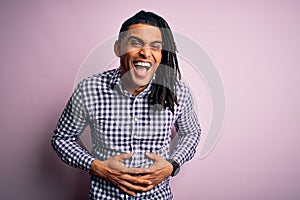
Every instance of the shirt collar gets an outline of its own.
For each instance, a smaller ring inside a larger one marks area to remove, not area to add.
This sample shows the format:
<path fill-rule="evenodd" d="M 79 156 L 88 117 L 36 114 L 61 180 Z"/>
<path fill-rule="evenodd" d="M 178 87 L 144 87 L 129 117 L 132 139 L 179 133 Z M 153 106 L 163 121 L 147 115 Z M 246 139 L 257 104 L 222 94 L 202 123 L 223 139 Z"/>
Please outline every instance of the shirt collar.
<path fill-rule="evenodd" d="M 120 80 L 121 74 L 121 72 L 120 67 L 116 69 L 112 75 L 110 82 L 110 84 L 109 84 L 112 89 L 114 89 L 115 85 L 120 85 L 121 83 L 121 78 Z"/>

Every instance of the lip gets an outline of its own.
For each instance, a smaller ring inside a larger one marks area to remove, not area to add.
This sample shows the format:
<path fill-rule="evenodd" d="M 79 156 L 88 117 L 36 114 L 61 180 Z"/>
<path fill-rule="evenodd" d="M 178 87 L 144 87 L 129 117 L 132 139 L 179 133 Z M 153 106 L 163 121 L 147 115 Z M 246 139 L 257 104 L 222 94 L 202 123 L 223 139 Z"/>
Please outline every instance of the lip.
<path fill-rule="evenodd" d="M 153 68 L 153 63 L 149 61 L 141 60 L 136 60 L 132 62 L 133 69 L 134 73 L 137 78 L 146 78 L 148 74 L 150 69 L 151 69 L 152 66 Z M 139 69 L 134 65 L 139 62 L 148 63 L 150 64 L 150 67 L 147 69 Z"/>
<path fill-rule="evenodd" d="M 150 61 L 140 60 L 136 60 L 132 62 L 134 66 L 136 62 L 137 63 L 140 62 L 145 63 L 149 63 L 151 68 L 153 65 L 154 64 Z"/>

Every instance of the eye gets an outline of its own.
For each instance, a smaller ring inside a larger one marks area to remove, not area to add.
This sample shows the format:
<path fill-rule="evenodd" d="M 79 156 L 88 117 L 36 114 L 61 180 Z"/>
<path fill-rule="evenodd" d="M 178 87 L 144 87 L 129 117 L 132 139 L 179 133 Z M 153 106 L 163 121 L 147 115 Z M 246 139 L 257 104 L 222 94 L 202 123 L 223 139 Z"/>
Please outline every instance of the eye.
<path fill-rule="evenodd" d="M 131 46 L 137 48 L 141 48 L 142 47 L 142 43 L 140 41 L 136 40 L 131 40 L 130 43 Z"/>
<path fill-rule="evenodd" d="M 151 45 L 151 48 L 155 50 L 161 50 L 162 49 L 162 45 L 159 43 L 155 43 Z"/>

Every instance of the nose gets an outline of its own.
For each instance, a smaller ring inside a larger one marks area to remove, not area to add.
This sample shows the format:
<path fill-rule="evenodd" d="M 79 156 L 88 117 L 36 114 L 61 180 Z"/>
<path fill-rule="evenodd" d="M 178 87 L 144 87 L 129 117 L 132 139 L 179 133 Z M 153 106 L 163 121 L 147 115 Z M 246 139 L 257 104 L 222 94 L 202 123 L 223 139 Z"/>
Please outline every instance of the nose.
<path fill-rule="evenodd" d="M 144 47 L 140 49 L 140 52 L 139 52 L 142 57 L 145 58 L 149 58 L 151 55 L 151 48 L 149 47 L 144 46 Z"/>

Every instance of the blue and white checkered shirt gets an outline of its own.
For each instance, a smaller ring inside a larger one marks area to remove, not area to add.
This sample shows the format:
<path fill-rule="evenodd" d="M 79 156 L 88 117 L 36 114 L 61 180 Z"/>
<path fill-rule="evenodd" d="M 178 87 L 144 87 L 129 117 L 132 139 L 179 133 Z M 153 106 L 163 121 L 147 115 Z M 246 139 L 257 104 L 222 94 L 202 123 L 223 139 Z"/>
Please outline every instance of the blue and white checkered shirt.
<path fill-rule="evenodd" d="M 120 68 L 98 74 L 93 76 L 80 82 L 66 106 L 59 121 L 52 140 L 52 144 L 55 150 L 63 161 L 72 166 L 86 170 L 90 170 L 91 164 L 95 159 L 105 160 L 115 155 L 123 153 L 132 153 L 135 155 L 130 159 L 124 161 L 124 165 L 128 167 L 149 167 L 153 162 L 145 156 L 145 152 L 151 152 L 164 158 L 164 159 L 171 158 L 177 161 L 181 165 L 192 158 L 195 153 L 196 148 L 200 138 L 200 126 L 196 115 L 193 108 L 193 103 L 191 95 L 187 86 L 180 80 L 176 85 L 176 93 L 179 104 L 175 106 L 175 110 L 173 114 L 168 108 L 161 111 L 154 111 L 153 106 L 148 103 L 148 96 L 152 88 L 151 84 L 136 97 L 121 88 Z M 169 184 L 169 178 L 164 181 L 149 191 L 145 192 L 138 192 L 136 197 L 129 196 L 113 185 L 97 176 L 90 173 L 91 182 L 90 193 L 90 199 L 144 199 L 149 199 L 168 200 L 173 198 Z M 90 154 L 76 142 L 84 129 L 88 124 L 91 128 L 92 146 L 92 151 Z M 172 129 L 175 126 L 179 136 L 179 139 L 173 151 L 170 153 L 170 146 Z"/>

